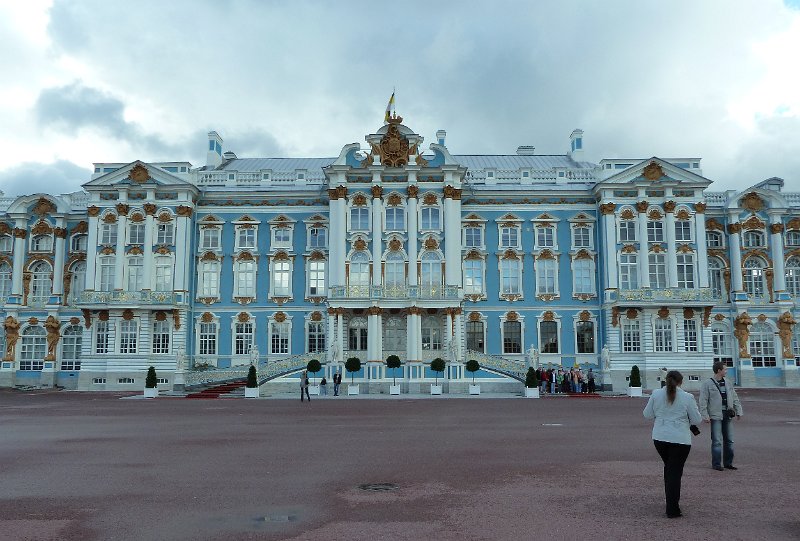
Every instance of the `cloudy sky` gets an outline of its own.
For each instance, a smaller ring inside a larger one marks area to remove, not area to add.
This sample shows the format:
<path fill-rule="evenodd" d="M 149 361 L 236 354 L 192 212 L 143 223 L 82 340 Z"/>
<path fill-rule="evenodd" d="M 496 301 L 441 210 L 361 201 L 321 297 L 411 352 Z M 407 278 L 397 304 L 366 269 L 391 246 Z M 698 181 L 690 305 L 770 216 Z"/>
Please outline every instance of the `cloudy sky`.
<path fill-rule="evenodd" d="M 436 129 L 447 129 L 447 147 L 455 154 L 513 154 L 519 145 L 534 145 L 541 154 L 566 154 L 571 129 L 584 129 L 586 158 L 702 157 L 704 175 L 715 181 L 712 190 L 744 188 L 771 176 L 783 177 L 792 189 L 800 189 L 800 0 L 652 0 L 422 1 L 353 3 L 333 1 L 65 0 L 0 0 L 0 50 L 5 51 L 0 74 L 0 188 L 8 195 L 38 192 L 72 192 L 89 179 L 92 162 L 183 160 L 205 164 L 205 133 L 216 129 L 238 157 L 328 157 L 379 129 L 391 89 L 396 88 L 397 111 L 409 126 L 432 142 Z"/>

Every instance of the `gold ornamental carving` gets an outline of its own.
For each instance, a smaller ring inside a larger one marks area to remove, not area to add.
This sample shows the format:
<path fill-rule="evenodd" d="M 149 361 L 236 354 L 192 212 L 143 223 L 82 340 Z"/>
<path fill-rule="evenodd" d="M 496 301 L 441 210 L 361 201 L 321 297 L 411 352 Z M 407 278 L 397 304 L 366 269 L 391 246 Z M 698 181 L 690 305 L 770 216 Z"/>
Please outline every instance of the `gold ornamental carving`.
<path fill-rule="evenodd" d="M 101 255 L 111 255 L 115 254 L 115 250 L 113 247 L 109 246 L 105 246 L 100 252 Z"/>
<path fill-rule="evenodd" d="M 125 309 L 122 314 L 122 318 L 127 321 L 131 321 L 134 317 L 134 312 L 130 309 Z"/>
<path fill-rule="evenodd" d="M 555 316 L 554 312 L 548 310 L 543 313 L 542 318 L 543 321 L 553 321 L 555 320 Z"/>
<path fill-rule="evenodd" d="M 367 199 L 365 195 L 361 193 L 357 193 L 353 198 L 352 203 L 355 206 L 365 206 L 367 203 Z"/>
<path fill-rule="evenodd" d="M 315 251 L 310 254 L 309 259 L 311 261 L 323 261 L 325 260 L 325 256 L 322 252 L 318 251 Z"/>
<path fill-rule="evenodd" d="M 415 306 L 411 306 L 406 309 L 408 315 L 421 315 L 423 310 L 419 307 Z"/>
<path fill-rule="evenodd" d="M 19 238 L 24 239 L 27 237 L 27 231 L 24 229 L 18 228 L 14 228 L 13 231 L 13 235 L 15 238 Z"/>
<path fill-rule="evenodd" d="M 0 234 L 11 234 L 12 230 L 11 226 L 8 224 L 4 222 L 0 222 Z"/>
<path fill-rule="evenodd" d="M 766 315 L 762 313 L 757 316 L 758 321 L 762 323 L 766 321 L 767 321 L 768 317 Z"/>
<path fill-rule="evenodd" d="M 741 224 L 743 229 L 748 230 L 753 230 L 764 229 L 766 224 L 764 222 L 754 215 Z"/>
<path fill-rule="evenodd" d="M 5 361 L 13 361 L 15 358 L 15 350 L 16 344 L 19 338 L 19 332 L 20 324 L 18 320 L 11 316 L 7 316 L 3 324 L 5 332 L 6 346 L 5 353 L 3 359 Z"/>
<path fill-rule="evenodd" d="M 148 169 L 142 164 L 137 164 L 131 169 L 127 178 L 137 183 L 143 183 L 151 179 Z"/>
<path fill-rule="evenodd" d="M 769 302 L 774 302 L 774 271 L 768 268 L 764 272 L 767 284 L 768 291 L 769 295 Z"/>
<path fill-rule="evenodd" d="M 254 261 L 254 258 L 252 254 L 248 251 L 243 251 L 238 255 L 237 260 L 238 261 Z"/>
<path fill-rule="evenodd" d="M 387 201 L 388 205 L 391 206 L 398 206 L 402 204 L 402 198 L 399 194 L 393 193 L 388 196 Z"/>
<path fill-rule="evenodd" d="M 661 253 L 667 251 L 660 244 L 656 244 L 651 246 L 649 251 L 655 253 Z"/>
<path fill-rule="evenodd" d="M 503 254 L 501 258 L 501 259 L 506 260 L 516 260 L 520 259 L 515 250 L 509 249 L 507 249 Z"/>
<path fill-rule="evenodd" d="M 383 190 L 381 186 L 379 186 L 375 185 L 371 187 L 371 194 L 373 199 L 381 199 L 383 194 Z"/>
<path fill-rule="evenodd" d="M 536 259 L 539 260 L 553 260 L 557 259 L 556 257 L 551 250 L 547 249 L 543 249 L 539 255 Z"/>
<path fill-rule="evenodd" d="M 235 302 L 241 305 L 248 305 L 254 302 L 255 298 L 250 296 L 236 296 L 233 298 L 234 302 Z"/>
<path fill-rule="evenodd" d="M 30 230 L 33 235 L 38 235 L 49 234 L 53 231 L 52 227 L 44 220 L 40 220 L 40 221 L 36 223 L 34 227 Z"/>
<path fill-rule="evenodd" d="M 589 251 L 585 249 L 581 249 L 575 254 L 573 259 L 576 260 L 592 260 L 593 258 Z"/>
<path fill-rule="evenodd" d="M 163 211 L 157 218 L 157 220 L 162 223 L 166 223 L 171 221 L 172 217 L 170 213 L 166 211 Z"/>
<path fill-rule="evenodd" d="M 116 208 L 117 213 L 122 216 L 127 216 L 128 213 L 130 209 L 129 205 L 128 205 L 124 203 L 118 203 L 115 208 Z"/>
<path fill-rule="evenodd" d="M 282 312 L 276 312 L 273 317 L 274 321 L 278 323 L 282 323 L 287 320 L 286 319 L 286 314 Z"/>
<path fill-rule="evenodd" d="M 27 304 L 27 298 L 29 294 L 30 290 L 30 285 L 32 278 L 32 272 L 23 272 L 23 304 Z"/>
<path fill-rule="evenodd" d="M 617 327 L 619 322 L 619 308 L 615 306 L 613 307 L 612 308 L 612 314 L 611 321 L 612 327 Z"/>
<path fill-rule="evenodd" d="M 626 220 L 631 220 L 635 218 L 635 216 L 633 210 L 629 208 L 624 208 L 620 214 L 620 218 Z"/>
<path fill-rule="evenodd" d="M 627 244 L 622 247 L 621 252 L 624 253 L 637 253 L 637 249 L 635 245 L 631 244 Z"/>
<path fill-rule="evenodd" d="M 800 230 L 800 218 L 798 217 L 794 217 L 787 222 L 786 228 L 790 230 Z"/>
<path fill-rule="evenodd" d="M 591 312 L 585 310 L 579 313 L 579 321 L 585 322 L 590 321 L 591 317 Z"/>
<path fill-rule="evenodd" d="M 723 280 L 725 284 L 725 295 L 729 302 L 730 301 L 731 281 L 731 273 L 730 269 L 723 269 Z"/>
<path fill-rule="evenodd" d="M 183 205 L 181 205 L 176 208 L 176 212 L 177 216 L 182 217 L 191 217 L 191 216 L 193 212 L 193 208 L 189 206 Z"/>
<path fill-rule="evenodd" d="M 609 215 L 613 214 L 616 208 L 616 204 L 611 202 L 609 203 L 601 204 L 599 207 L 602 215 Z"/>
<path fill-rule="evenodd" d="M 381 314 L 382 313 L 382 309 L 380 307 L 376 306 L 370 306 L 367 310 L 367 314 L 372 316 L 376 316 Z"/>
<path fill-rule="evenodd" d="M 793 328 L 796 322 L 790 312 L 786 311 L 777 319 L 778 333 L 781 340 L 783 352 L 783 358 L 790 359 L 794 358 L 794 354 L 792 350 L 792 344 Z"/>
<path fill-rule="evenodd" d="M 634 308 L 630 308 L 626 310 L 626 318 L 629 320 L 635 320 L 638 316 L 638 310 Z"/>
<path fill-rule="evenodd" d="M 407 194 L 409 198 L 418 198 L 419 191 L 419 187 L 415 185 L 409 185 L 407 189 Z"/>
<path fill-rule="evenodd" d="M 428 205 L 435 205 L 438 203 L 438 199 L 435 193 L 426 193 L 423 198 L 423 204 Z"/>
<path fill-rule="evenodd" d="M 346 199 L 347 195 L 347 188 L 341 184 L 340 186 L 328 190 L 328 196 L 330 200 Z"/>
<path fill-rule="evenodd" d="M 638 201 L 635 206 L 638 212 L 641 213 L 645 213 L 649 207 L 649 203 L 646 201 Z"/>
<path fill-rule="evenodd" d="M 657 314 L 660 319 L 664 319 L 668 318 L 670 313 L 668 308 L 666 307 L 661 307 L 658 312 Z"/>
<path fill-rule="evenodd" d="M 750 192 L 741 198 L 739 202 L 741 208 L 748 210 L 752 212 L 757 212 L 762 210 L 765 206 L 763 199 L 755 192 Z"/>
<path fill-rule="evenodd" d="M 783 232 L 784 230 L 784 225 L 781 223 L 775 223 L 770 225 L 770 233 L 775 234 L 779 234 Z"/>
<path fill-rule="evenodd" d="M 478 250 L 474 250 L 474 249 L 469 251 L 466 255 L 464 259 L 467 260 L 477 260 L 479 261 L 483 259 L 483 258 L 481 254 Z"/>
<path fill-rule="evenodd" d="M 450 185 L 446 185 L 443 190 L 445 198 L 449 198 L 455 200 L 461 200 L 462 196 L 462 190 L 455 188 Z"/>
<path fill-rule="evenodd" d="M 98 319 L 101 321 L 106 322 L 108 321 L 110 316 L 108 310 L 100 310 L 98 313 Z"/>
<path fill-rule="evenodd" d="M 312 322 L 313 321 L 317 322 L 322 321 L 323 315 L 322 317 L 322 313 L 318 311 L 315 311 L 310 314 L 310 318 Z"/>
<path fill-rule="evenodd" d="M 676 205 L 677 205 L 675 201 L 669 200 L 671 201 L 666 201 L 663 206 L 665 211 L 666 212 L 670 213 L 674 212 Z"/>
<path fill-rule="evenodd" d="M 289 261 L 290 259 L 288 253 L 282 250 L 277 252 L 276 252 L 274 256 L 272 258 L 273 261 Z"/>
<path fill-rule="evenodd" d="M 82 315 L 84 319 L 84 325 L 87 330 L 91 327 L 91 311 L 87 309 L 82 309 Z"/>
<path fill-rule="evenodd" d="M 39 320 L 37 317 L 33 316 L 31 316 L 28 320 L 29 325 L 37 325 L 39 324 Z"/>
<path fill-rule="evenodd" d="M 96 206 L 92 205 L 87 208 L 87 215 L 90 217 L 95 217 L 99 215 L 100 213 L 100 208 Z"/>
<path fill-rule="evenodd" d="M 710 317 L 713 307 L 709 306 L 705 306 L 703 310 L 703 325 L 704 327 L 708 327 L 710 323 Z"/>
<path fill-rule="evenodd" d="M 746 312 L 744 312 L 734 319 L 734 331 L 733 333 L 738 342 L 739 348 L 739 358 L 751 358 L 751 356 L 748 348 L 749 330 L 749 326 L 752 325 L 752 320 Z"/>
<path fill-rule="evenodd" d="M 157 206 L 155 204 L 151 203 L 146 203 L 142 206 L 146 214 L 150 216 L 154 216 L 157 210 Z"/>
<path fill-rule="evenodd" d="M 471 312 L 468 317 L 469 322 L 477 322 L 481 321 L 481 316 L 479 312 Z"/>
<path fill-rule="evenodd" d="M 694 317 L 694 311 L 692 308 L 686 307 L 683 311 L 683 318 L 686 319 L 693 319 Z"/>
<path fill-rule="evenodd" d="M 707 230 L 713 230 L 724 231 L 724 226 L 718 221 L 714 218 L 709 218 L 711 219 L 706 220 L 705 225 Z"/>
<path fill-rule="evenodd" d="M 392 238 L 389 242 L 388 246 L 390 251 L 395 252 L 399 251 L 402 247 L 402 243 L 399 239 L 395 238 Z"/>
<path fill-rule="evenodd" d="M 159 245 L 155 251 L 155 253 L 159 254 L 160 255 L 168 255 L 172 252 L 171 251 L 169 247 L 165 245 Z"/>
<path fill-rule="evenodd" d="M 703 214 L 708 206 L 703 202 L 699 202 L 695 204 L 695 212 L 698 214 Z"/>
<path fill-rule="evenodd" d="M 371 151 L 361 163 L 361 167 L 366 167 L 374 163 L 374 157 L 378 156 L 382 165 L 389 167 L 402 167 L 408 165 L 409 154 L 416 154 L 418 151 L 416 145 L 412 147 L 406 138 L 402 136 L 397 125 L 402 121 L 402 117 L 390 118 L 390 123 L 387 132 L 378 144 L 371 143 Z"/>
<path fill-rule="evenodd" d="M 661 178 L 665 175 L 661 166 L 654 161 L 652 161 L 642 170 L 642 176 L 646 179 L 651 181 L 655 181 Z"/>
<path fill-rule="evenodd" d="M 438 243 L 436 239 L 432 237 L 428 236 L 424 242 L 424 247 L 428 250 L 434 250 L 438 248 Z"/>
<path fill-rule="evenodd" d="M 683 244 L 677 248 L 677 253 L 693 253 L 693 250 L 690 245 L 686 244 Z"/>
<path fill-rule="evenodd" d="M 112 213 L 108 213 L 103 217 L 102 222 L 106 224 L 113 224 L 117 222 L 117 217 L 116 215 Z"/>
<path fill-rule="evenodd" d="M 648 215 L 649 220 L 658 220 L 662 218 L 663 216 L 661 212 L 657 209 L 653 209 Z"/>
<path fill-rule="evenodd" d="M 354 241 L 353 246 L 356 251 L 362 251 L 366 249 L 366 242 L 363 238 L 359 237 Z"/>
<path fill-rule="evenodd" d="M 167 316 L 166 312 L 162 311 L 157 311 L 155 314 L 155 320 L 159 322 L 162 322 L 167 320 Z"/>
<path fill-rule="evenodd" d="M 67 238 L 68 232 L 66 228 L 56 227 L 53 229 L 53 233 L 56 238 L 65 239 Z"/>
<path fill-rule="evenodd" d="M 714 320 L 718 322 L 724 321 L 727 318 L 722 314 L 717 314 L 714 316 Z"/>
<path fill-rule="evenodd" d="M 43 215 L 53 213 L 57 211 L 57 208 L 55 204 L 46 198 L 42 197 L 43 198 L 39 198 L 37 202 L 31 210 L 32 214 Z"/>
<path fill-rule="evenodd" d="M 680 220 L 687 220 L 691 217 L 687 209 L 683 208 L 676 213 L 676 218 Z"/>
<path fill-rule="evenodd" d="M 519 318 L 517 313 L 515 311 L 511 311 L 506 314 L 506 320 L 509 321 L 518 321 Z"/>
<path fill-rule="evenodd" d="M 737 234 L 741 232 L 742 228 L 742 227 L 741 223 L 735 222 L 737 223 L 732 223 L 728 225 L 728 232 L 731 234 Z"/>
<path fill-rule="evenodd" d="M 181 326 L 181 322 L 180 313 L 179 309 L 173 309 L 172 312 L 173 321 L 173 325 L 176 330 L 179 330 Z"/>
<path fill-rule="evenodd" d="M 201 322 L 205 323 L 209 323 L 213 322 L 214 318 L 213 314 L 209 312 L 204 312 L 201 316 Z"/>
<path fill-rule="evenodd" d="M 211 261 L 218 261 L 219 259 L 217 255 L 212 252 L 208 251 L 204 253 L 200 259 L 200 261 L 204 262 Z"/>
<path fill-rule="evenodd" d="M 144 253 L 141 247 L 139 246 L 132 246 L 127 253 L 130 255 L 140 255 Z"/>
<path fill-rule="evenodd" d="M 71 325 L 78 325 L 80 322 L 80 318 L 74 316 L 70 318 L 69 321 Z"/>

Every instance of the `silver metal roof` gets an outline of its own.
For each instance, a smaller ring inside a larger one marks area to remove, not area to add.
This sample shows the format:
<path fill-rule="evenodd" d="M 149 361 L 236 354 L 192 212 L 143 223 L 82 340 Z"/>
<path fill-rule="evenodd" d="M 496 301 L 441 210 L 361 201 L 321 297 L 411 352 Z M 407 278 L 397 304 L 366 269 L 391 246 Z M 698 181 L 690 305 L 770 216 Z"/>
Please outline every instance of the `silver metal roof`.
<path fill-rule="evenodd" d="M 597 165 L 587 162 L 577 162 L 567 155 L 453 155 L 454 159 L 469 169 L 482 169 L 491 168 L 505 170 L 534 169 L 571 168 L 594 169 Z"/>
<path fill-rule="evenodd" d="M 264 170 L 281 171 L 287 171 L 306 170 L 311 171 L 316 170 L 320 170 L 334 162 L 337 158 L 242 158 L 240 159 L 234 159 L 224 164 L 219 168 L 222 170 L 229 170 L 243 172 L 255 172 Z"/>

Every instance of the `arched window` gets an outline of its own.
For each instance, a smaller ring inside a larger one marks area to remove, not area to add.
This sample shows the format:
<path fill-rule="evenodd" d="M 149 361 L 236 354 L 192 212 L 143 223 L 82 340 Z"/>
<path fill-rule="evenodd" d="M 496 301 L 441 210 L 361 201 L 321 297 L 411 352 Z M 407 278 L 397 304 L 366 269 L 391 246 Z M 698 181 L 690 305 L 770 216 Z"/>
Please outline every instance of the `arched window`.
<path fill-rule="evenodd" d="M 45 304 L 49 298 L 52 291 L 52 284 L 51 277 L 52 269 L 49 263 L 42 261 L 37 261 L 29 268 L 32 274 L 31 289 L 31 295 L 29 301 L 32 304 Z"/>
<path fill-rule="evenodd" d="M 20 370 L 43 370 L 43 360 L 46 354 L 47 345 L 46 342 L 46 330 L 40 326 L 30 326 L 23 331 L 21 339 L 20 366 Z"/>
<path fill-rule="evenodd" d="M 385 270 L 385 285 L 388 287 L 398 287 L 405 286 L 406 282 L 405 267 L 405 259 L 401 252 L 391 252 L 386 255 Z"/>
<path fill-rule="evenodd" d="M 349 279 L 349 286 L 369 286 L 370 277 L 369 258 L 367 253 L 363 251 L 354 252 L 350 260 Z"/>
<path fill-rule="evenodd" d="M 726 366 L 733 366 L 733 349 L 730 331 L 724 325 L 719 323 L 714 323 L 711 328 L 712 343 L 714 358 L 715 362 L 719 361 L 724 362 Z"/>
<path fill-rule="evenodd" d="M 64 330 L 62 334 L 62 353 L 61 370 L 80 370 L 81 366 L 81 351 L 83 328 L 79 325 L 69 325 Z"/>
<path fill-rule="evenodd" d="M 796 257 L 791 257 L 786 263 L 786 272 L 785 276 L 786 288 L 790 295 L 795 297 L 800 296 L 800 258 Z"/>
<path fill-rule="evenodd" d="M 751 257 L 745 261 L 744 268 L 744 288 L 746 293 L 751 297 L 756 298 L 760 298 L 764 296 L 765 289 L 764 278 L 764 272 L 766 265 L 762 259 L 755 257 Z"/>
<path fill-rule="evenodd" d="M 706 232 L 706 242 L 708 247 L 715 248 L 723 248 L 723 236 L 721 232 L 712 230 Z"/>
<path fill-rule="evenodd" d="M 795 230 L 791 230 L 786 232 L 786 246 L 800 246 L 800 231 Z"/>
<path fill-rule="evenodd" d="M 714 298 L 722 298 L 724 289 L 724 280 L 723 275 L 724 265 L 722 261 L 716 258 L 710 258 L 708 261 L 709 283 Z"/>
<path fill-rule="evenodd" d="M 440 318 L 433 316 L 428 317 L 424 318 L 421 324 L 422 332 L 422 346 L 423 350 L 442 350 L 442 324 Z"/>
<path fill-rule="evenodd" d="M 366 318 L 356 317 L 350 320 L 348 326 L 348 345 L 350 351 L 363 351 L 367 350 L 368 331 Z"/>
<path fill-rule="evenodd" d="M 49 235 L 36 235 L 31 240 L 31 252 L 50 252 L 52 249 L 52 237 Z"/>
<path fill-rule="evenodd" d="M 743 247 L 748 248 L 757 247 L 761 247 L 765 246 L 765 237 L 763 232 L 761 231 L 750 230 L 743 233 Z"/>
<path fill-rule="evenodd" d="M 3 234 L 5 235 L 0 235 L 0 252 L 7 253 L 12 252 L 13 248 L 13 238 L 9 235 Z"/>
<path fill-rule="evenodd" d="M 88 236 L 84 234 L 79 234 L 73 236 L 71 240 L 70 248 L 72 252 L 86 252 L 88 244 Z"/>
<path fill-rule="evenodd" d="M 438 291 L 442 284 L 442 268 L 440 256 L 435 252 L 424 252 L 421 258 L 421 271 L 420 275 L 421 283 L 424 293 L 428 293 L 432 294 Z"/>
<path fill-rule="evenodd" d="M 757 322 L 752 325 L 749 337 L 749 350 L 751 357 L 753 367 L 772 367 L 776 366 L 775 348 L 775 333 L 767 323 L 763 322 Z"/>
<path fill-rule="evenodd" d="M 5 303 L 8 297 L 11 293 L 12 275 L 12 267 L 6 262 L 2 262 L 0 265 L 0 304 Z"/>
<path fill-rule="evenodd" d="M 85 290 L 86 274 L 86 263 L 82 261 L 74 263 L 70 270 L 71 274 L 70 291 L 69 301 L 71 304 L 80 298 L 81 293 Z"/>

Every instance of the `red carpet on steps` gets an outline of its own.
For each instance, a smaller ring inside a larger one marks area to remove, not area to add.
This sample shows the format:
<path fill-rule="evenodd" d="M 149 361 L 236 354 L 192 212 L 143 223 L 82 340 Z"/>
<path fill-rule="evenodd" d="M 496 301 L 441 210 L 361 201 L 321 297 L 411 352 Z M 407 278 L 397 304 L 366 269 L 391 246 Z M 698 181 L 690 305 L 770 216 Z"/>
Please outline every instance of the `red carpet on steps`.
<path fill-rule="evenodd" d="M 596 393 L 580 393 L 570 392 L 566 394 L 572 398 L 601 398 L 601 395 L 600 395 Z"/>
<path fill-rule="evenodd" d="M 222 394 L 227 394 L 245 386 L 246 382 L 245 379 L 216 386 L 194 393 L 186 395 L 186 398 L 204 399 L 217 398 Z"/>

